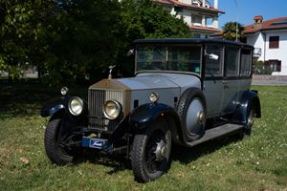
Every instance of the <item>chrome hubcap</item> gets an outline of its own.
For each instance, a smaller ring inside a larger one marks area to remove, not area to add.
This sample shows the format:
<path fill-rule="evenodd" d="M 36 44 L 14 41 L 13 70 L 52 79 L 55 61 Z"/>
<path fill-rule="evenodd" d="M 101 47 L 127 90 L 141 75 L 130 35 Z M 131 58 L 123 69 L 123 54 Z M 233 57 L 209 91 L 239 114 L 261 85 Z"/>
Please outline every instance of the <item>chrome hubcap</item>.
<path fill-rule="evenodd" d="M 156 161 L 160 161 L 164 159 L 167 151 L 166 145 L 162 139 L 161 141 L 156 143 L 157 144 L 156 149 L 154 152 L 154 153 L 156 157 Z"/>
<path fill-rule="evenodd" d="M 190 129 L 190 130 L 199 128 L 205 123 L 205 119 L 204 108 L 199 98 L 195 98 L 190 104 L 187 111 L 186 118 L 186 127 Z"/>
<path fill-rule="evenodd" d="M 205 115 L 203 111 L 199 111 L 197 114 L 197 119 L 199 124 L 203 124 L 205 121 Z"/>

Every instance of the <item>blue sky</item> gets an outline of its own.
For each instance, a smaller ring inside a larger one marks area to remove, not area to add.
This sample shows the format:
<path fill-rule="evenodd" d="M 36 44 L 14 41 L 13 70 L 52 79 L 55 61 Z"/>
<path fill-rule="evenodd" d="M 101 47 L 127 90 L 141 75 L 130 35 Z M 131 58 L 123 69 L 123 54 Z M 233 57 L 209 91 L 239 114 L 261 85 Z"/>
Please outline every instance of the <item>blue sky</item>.
<path fill-rule="evenodd" d="M 287 0 L 237 0 L 238 3 L 236 3 L 236 0 L 219 0 L 219 9 L 225 11 L 225 14 L 220 16 L 219 18 L 220 24 L 220 26 L 223 26 L 226 22 L 233 21 L 239 21 L 242 25 L 252 24 L 254 15 L 262 15 L 267 21 L 267 19 L 271 19 L 276 17 L 287 16 Z"/>

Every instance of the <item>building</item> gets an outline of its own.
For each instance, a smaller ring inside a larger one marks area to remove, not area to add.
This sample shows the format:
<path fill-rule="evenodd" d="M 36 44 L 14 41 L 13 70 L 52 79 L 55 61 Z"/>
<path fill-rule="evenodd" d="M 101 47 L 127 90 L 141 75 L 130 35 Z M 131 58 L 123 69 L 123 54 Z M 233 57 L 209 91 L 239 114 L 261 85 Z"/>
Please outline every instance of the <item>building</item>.
<path fill-rule="evenodd" d="M 224 12 L 218 9 L 218 0 L 209 1 L 205 0 L 153 0 L 157 3 L 162 5 L 173 15 L 184 20 L 187 25 L 189 26 L 194 37 L 205 38 L 212 34 L 220 32 L 218 18 L 220 14 L 224 14 Z"/>
<path fill-rule="evenodd" d="M 255 46 L 255 56 L 257 56 L 259 61 L 263 61 L 272 71 L 272 75 L 287 75 L 287 17 L 282 17 L 264 21 L 263 16 L 254 16 L 254 23 L 245 27 L 244 31 L 244 35 L 246 38 L 246 42 L 251 45 Z"/>

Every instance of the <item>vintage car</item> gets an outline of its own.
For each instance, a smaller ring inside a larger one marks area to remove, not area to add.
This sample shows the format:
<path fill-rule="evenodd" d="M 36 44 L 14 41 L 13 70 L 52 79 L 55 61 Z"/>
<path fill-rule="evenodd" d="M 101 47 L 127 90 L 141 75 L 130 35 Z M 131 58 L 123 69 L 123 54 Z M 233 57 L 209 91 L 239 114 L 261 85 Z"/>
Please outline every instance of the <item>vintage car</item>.
<path fill-rule="evenodd" d="M 146 39 L 134 41 L 135 71 L 135 76 L 130 78 L 113 79 L 111 66 L 109 77 L 89 86 L 87 102 L 80 97 L 68 95 L 68 88 L 62 88 L 61 92 L 62 96 L 59 100 L 43 107 L 41 115 L 45 117 L 50 116 L 45 132 L 44 143 L 47 156 L 54 163 L 61 165 L 73 162 L 81 149 L 85 148 L 94 149 L 99 152 L 109 154 L 123 154 L 130 160 L 135 179 L 141 182 L 151 181 L 159 177 L 168 170 L 170 164 L 172 143 L 190 147 L 224 135 L 234 133 L 249 134 L 255 117 L 261 117 L 260 101 L 256 90 L 250 90 L 252 71 L 253 47 L 241 43 L 208 39 Z"/>

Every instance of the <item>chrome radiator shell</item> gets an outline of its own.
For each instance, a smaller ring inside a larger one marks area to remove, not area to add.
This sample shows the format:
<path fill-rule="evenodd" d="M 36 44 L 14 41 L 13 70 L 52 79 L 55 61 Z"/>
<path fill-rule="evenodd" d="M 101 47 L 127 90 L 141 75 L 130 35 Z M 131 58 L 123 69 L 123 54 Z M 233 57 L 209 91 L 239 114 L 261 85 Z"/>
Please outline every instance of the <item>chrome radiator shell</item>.
<path fill-rule="evenodd" d="M 94 128 L 105 130 L 105 131 L 112 130 L 118 125 L 114 122 L 118 120 L 112 121 L 106 119 L 103 113 L 103 109 L 104 105 L 107 100 L 115 100 L 119 102 L 121 104 L 122 108 L 122 112 L 123 116 L 125 116 L 129 113 L 130 109 L 130 91 L 123 85 L 116 83 L 116 81 L 110 80 L 103 80 L 94 85 L 89 88 L 88 97 L 89 124 L 89 127 Z"/>

